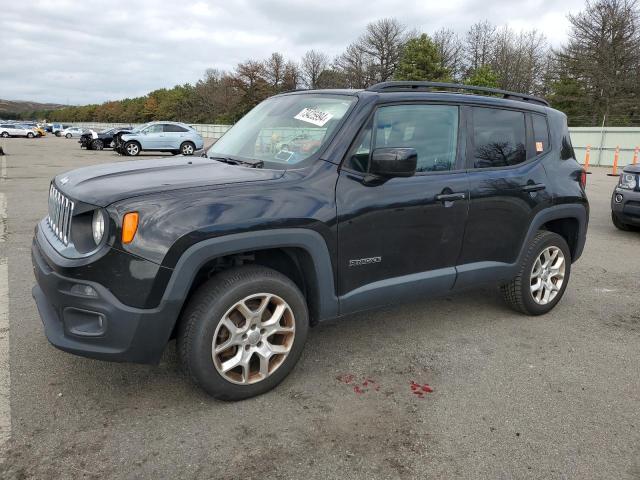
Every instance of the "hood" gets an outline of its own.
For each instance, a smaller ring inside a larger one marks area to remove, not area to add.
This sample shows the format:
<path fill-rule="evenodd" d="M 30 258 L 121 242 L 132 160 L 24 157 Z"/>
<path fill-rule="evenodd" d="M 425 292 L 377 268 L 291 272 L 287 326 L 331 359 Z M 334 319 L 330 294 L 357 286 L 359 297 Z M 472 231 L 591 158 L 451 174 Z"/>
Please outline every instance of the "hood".
<path fill-rule="evenodd" d="M 240 183 L 273 180 L 283 177 L 284 171 L 259 169 L 230 165 L 206 158 L 177 156 L 165 159 L 155 159 L 119 162 L 81 168 L 56 176 L 54 180 L 57 188 L 75 200 L 104 207 L 116 201 L 148 194 L 188 188 L 226 185 Z"/>
<path fill-rule="evenodd" d="M 629 173 L 633 173 L 640 174 L 640 164 L 637 164 L 633 165 L 628 165 L 624 167 L 623 171 Z"/>

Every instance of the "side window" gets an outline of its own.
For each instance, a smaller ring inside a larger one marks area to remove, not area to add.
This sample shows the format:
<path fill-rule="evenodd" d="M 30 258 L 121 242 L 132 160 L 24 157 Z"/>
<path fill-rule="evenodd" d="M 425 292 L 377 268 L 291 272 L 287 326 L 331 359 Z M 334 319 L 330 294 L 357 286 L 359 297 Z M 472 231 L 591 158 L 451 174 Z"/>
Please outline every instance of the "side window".
<path fill-rule="evenodd" d="M 187 132 L 188 130 L 178 125 L 172 124 L 165 124 L 164 127 L 164 132 Z"/>
<path fill-rule="evenodd" d="M 474 168 L 482 168 L 501 167 L 519 164 L 526 160 L 526 133 L 524 113 L 515 111 L 478 107 L 473 107 L 473 116 Z"/>
<path fill-rule="evenodd" d="M 417 153 L 417 172 L 447 171 L 454 169 L 457 152 L 458 122 L 459 113 L 457 106 L 439 105 L 427 105 L 407 104 L 380 107 L 376 112 L 373 123 L 373 129 L 369 127 L 361 133 L 358 142 L 349 159 L 350 167 L 358 171 L 366 172 L 368 168 L 369 157 L 373 149 L 384 148 L 414 148 Z"/>
<path fill-rule="evenodd" d="M 161 124 L 155 124 L 148 127 L 143 131 L 147 133 L 147 134 L 154 133 L 162 133 L 163 131 L 163 125 Z"/>
<path fill-rule="evenodd" d="M 547 120 L 545 116 L 537 114 L 532 114 L 532 118 L 535 147 L 536 154 L 540 154 L 550 151 L 549 134 Z"/>

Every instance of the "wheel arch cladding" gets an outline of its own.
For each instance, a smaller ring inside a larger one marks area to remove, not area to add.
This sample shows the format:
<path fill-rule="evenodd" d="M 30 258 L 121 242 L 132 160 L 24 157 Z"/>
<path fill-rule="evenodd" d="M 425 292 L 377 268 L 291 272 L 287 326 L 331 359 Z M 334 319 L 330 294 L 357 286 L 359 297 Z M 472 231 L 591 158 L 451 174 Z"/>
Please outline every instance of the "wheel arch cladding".
<path fill-rule="evenodd" d="M 304 285 L 303 293 L 307 289 L 310 313 L 313 312 L 314 321 L 338 316 L 338 303 L 334 283 L 334 272 L 330 255 L 325 241 L 319 233 L 307 229 L 294 228 L 257 231 L 221 236 L 202 241 L 188 248 L 181 256 L 167 285 L 164 301 L 178 301 L 184 305 L 200 272 L 214 260 L 232 255 L 250 253 L 259 255 L 257 264 L 268 266 L 280 272 L 281 268 L 269 261 L 268 252 L 275 251 L 294 256 L 291 260 L 296 262 L 305 278 L 300 279 L 291 278 L 300 288 L 300 281 Z"/>
<path fill-rule="evenodd" d="M 552 206 L 538 213 L 531 223 L 526 239 L 522 246 L 521 253 L 518 259 L 518 264 L 528 245 L 539 230 L 547 230 L 558 234 L 567 240 L 571 253 L 573 263 L 581 256 L 584 246 L 586 238 L 586 232 L 588 225 L 588 212 L 584 205 L 569 204 Z"/>

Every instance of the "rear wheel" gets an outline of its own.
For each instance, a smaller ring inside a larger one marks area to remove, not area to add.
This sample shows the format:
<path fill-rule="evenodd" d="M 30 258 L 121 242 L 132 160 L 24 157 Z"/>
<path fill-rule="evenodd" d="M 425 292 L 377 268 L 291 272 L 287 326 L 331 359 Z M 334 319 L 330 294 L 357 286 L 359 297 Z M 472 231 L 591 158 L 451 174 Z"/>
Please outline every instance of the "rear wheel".
<path fill-rule="evenodd" d="M 525 255 L 516 278 L 501 287 L 506 302 L 515 310 L 530 315 L 542 315 L 553 309 L 563 296 L 570 276 L 571 256 L 569 248 L 564 238 L 555 233 L 547 231 L 539 231 L 530 244 Z"/>
<path fill-rule="evenodd" d="M 184 142 L 181 144 L 180 151 L 181 153 L 186 156 L 191 155 L 195 152 L 195 144 L 191 142 Z"/>
<path fill-rule="evenodd" d="M 8 138 L 9 136 L 8 132 L 2 132 L 1 135 L 2 138 Z"/>
<path fill-rule="evenodd" d="M 617 229 L 624 231 L 628 231 L 632 230 L 632 226 L 629 225 L 621 221 L 616 214 L 612 212 L 611 216 L 612 220 L 612 222 Z"/>
<path fill-rule="evenodd" d="M 65 136 L 65 138 L 69 139 L 73 136 L 69 133 L 67 133 Z"/>
<path fill-rule="evenodd" d="M 177 342 L 178 353 L 183 367 L 193 381 L 209 394 L 221 400 L 238 400 L 262 394 L 273 388 L 282 381 L 293 368 L 300 357 L 308 332 L 308 313 L 304 297 L 298 288 L 289 278 L 271 269 L 259 266 L 244 266 L 219 273 L 199 288 L 190 301 L 181 319 Z"/>
<path fill-rule="evenodd" d="M 140 146 L 137 142 L 131 141 L 124 144 L 124 150 L 127 156 L 137 156 L 140 152 Z"/>

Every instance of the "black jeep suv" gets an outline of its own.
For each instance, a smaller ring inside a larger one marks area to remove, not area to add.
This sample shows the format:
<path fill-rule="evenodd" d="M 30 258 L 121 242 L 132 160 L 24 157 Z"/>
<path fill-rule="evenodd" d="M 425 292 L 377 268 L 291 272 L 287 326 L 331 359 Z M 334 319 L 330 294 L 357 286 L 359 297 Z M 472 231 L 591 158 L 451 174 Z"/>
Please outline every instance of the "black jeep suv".
<path fill-rule="evenodd" d="M 582 254 L 588 222 L 585 176 L 573 153 L 565 117 L 540 98 L 493 89 L 424 82 L 389 82 L 363 90 L 300 91 L 275 96 L 256 106 L 200 158 L 184 157 L 110 164 L 83 168 L 56 176 L 49 187 L 49 215 L 37 225 L 31 253 L 37 282 L 33 291 L 49 342 L 62 350 L 98 359 L 157 363 L 169 339 L 176 337 L 179 357 L 190 377 L 209 394 L 228 401 L 253 396 L 273 388 L 292 370 L 302 351 L 310 324 L 359 311 L 488 284 L 500 285 L 508 305 L 528 315 L 545 314 L 559 302 L 568 284 L 571 266 Z M 460 94 L 469 91 L 490 95 Z"/>

